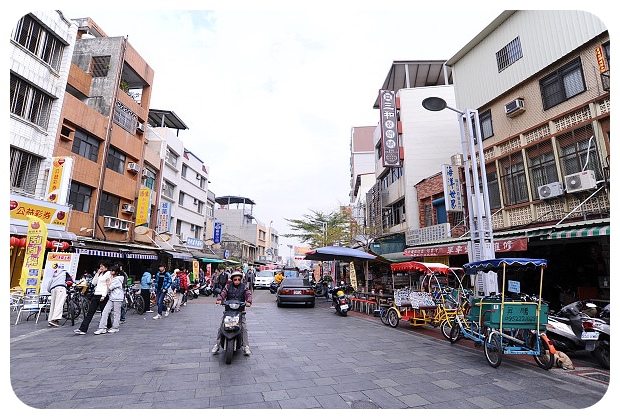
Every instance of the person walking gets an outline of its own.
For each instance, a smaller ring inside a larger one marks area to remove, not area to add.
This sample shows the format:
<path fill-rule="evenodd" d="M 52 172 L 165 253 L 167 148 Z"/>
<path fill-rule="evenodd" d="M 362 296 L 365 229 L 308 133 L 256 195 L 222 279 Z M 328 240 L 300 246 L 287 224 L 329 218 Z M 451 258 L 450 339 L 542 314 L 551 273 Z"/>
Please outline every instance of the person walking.
<path fill-rule="evenodd" d="M 59 322 L 62 317 L 64 303 L 66 299 L 67 291 L 67 280 L 71 278 L 67 271 L 59 267 L 57 263 L 53 263 L 52 268 L 53 268 L 52 277 L 47 286 L 47 292 L 50 293 L 50 304 L 48 321 L 48 325 L 52 327 L 59 327 L 61 326 Z"/>
<path fill-rule="evenodd" d="M 121 309 L 124 298 L 124 289 L 123 284 L 124 276 L 120 273 L 120 269 L 118 265 L 114 265 L 109 268 L 110 278 L 108 288 L 108 300 L 102 312 L 102 316 L 99 324 L 99 328 L 93 333 L 97 335 L 108 333 L 114 333 L 119 331 L 120 318 L 121 314 Z M 111 312 L 113 315 L 112 327 L 106 329 L 106 325 Z M 102 301 L 106 298 L 102 296 L 100 300 Z"/>
<path fill-rule="evenodd" d="M 108 290 L 108 286 L 110 278 L 110 274 L 108 270 L 110 263 L 107 261 L 101 261 L 99 269 L 95 274 L 91 282 L 95 287 L 93 295 L 89 303 L 89 309 L 84 318 L 79 328 L 74 330 L 74 333 L 81 335 L 85 335 L 95 313 L 100 307 L 103 308 L 107 302 Z M 108 327 L 112 327 L 112 324 L 108 317 Z M 104 296 L 104 300 L 100 299 Z"/>
<path fill-rule="evenodd" d="M 176 287 L 176 292 L 175 299 L 171 312 L 180 312 L 180 307 L 183 302 L 183 298 L 189 287 L 189 278 L 187 272 L 185 268 L 181 268 L 177 273 L 174 281 L 173 282 L 178 280 L 178 284 Z"/>
<path fill-rule="evenodd" d="M 252 294 L 244 282 L 242 283 L 243 272 L 236 271 L 231 274 L 231 283 L 222 289 L 221 293 L 217 296 L 216 304 L 220 305 L 223 301 L 232 300 L 245 301 L 247 309 L 252 306 Z M 245 308 L 241 315 L 241 322 L 243 346 L 244 355 L 249 356 L 251 354 L 245 313 Z M 218 329 L 216 342 L 212 350 L 212 354 L 216 354 L 219 352 L 221 333 L 220 327 L 218 324 Z M 224 317 L 223 315 L 222 320 L 223 322 Z"/>
<path fill-rule="evenodd" d="M 217 278 L 217 282 L 214 288 L 214 295 L 219 295 L 219 294 L 224 288 L 227 285 L 228 281 L 228 275 L 226 271 L 222 270 Z"/>
<path fill-rule="evenodd" d="M 123 294 L 126 287 L 127 287 L 128 275 L 124 270 L 123 265 L 118 264 L 118 270 L 117 275 L 121 275 L 122 277 L 122 286 Z M 125 323 L 127 307 L 127 302 L 123 295 L 123 296 L 121 308 L 121 313 L 120 324 Z"/>
<path fill-rule="evenodd" d="M 251 267 L 246 274 L 246 282 L 249 289 L 253 292 L 253 285 L 255 277 L 255 274 L 253 269 Z"/>
<path fill-rule="evenodd" d="M 145 307 L 145 313 L 152 313 L 153 311 L 150 304 L 150 294 L 151 286 L 153 282 L 153 276 L 150 270 L 147 269 L 143 274 L 141 280 L 141 295 L 144 301 Z"/>
<path fill-rule="evenodd" d="M 164 311 L 164 299 L 169 290 L 172 283 L 172 278 L 170 274 L 166 269 L 166 265 L 161 263 L 155 276 L 156 297 L 158 314 L 153 317 L 153 319 L 161 319 Z M 170 314 L 166 306 L 166 309 L 164 315 L 167 316 Z"/>

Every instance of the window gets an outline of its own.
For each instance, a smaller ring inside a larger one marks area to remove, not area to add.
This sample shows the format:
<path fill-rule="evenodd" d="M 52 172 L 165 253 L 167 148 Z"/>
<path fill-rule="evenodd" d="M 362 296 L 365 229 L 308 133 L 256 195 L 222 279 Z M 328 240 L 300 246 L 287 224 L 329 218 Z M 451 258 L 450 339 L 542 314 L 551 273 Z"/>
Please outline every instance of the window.
<path fill-rule="evenodd" d="M 547 184 L 558 181 L 558 174 L 556 168 L 554 155 L 550 142 L 546 142 L 527 150 L 527 155 L 529 159 L 528 165 L 529 167 L 532 190 L 533 196 L 538 196 L 538 187 Z"/>
<path fill-rule="evenodd" d="M 125 168 L 125 163 L 126 157 L 123 153 L 111 147 L 109 149 L 106 163 L 106 167 L 120 174 L 124 174 Z"/>
<path fill-rule="evenodd" d="M 28 194 L 34 194 L 35 191 L 42 159 L 34 155 L 12 147 L 10 149 L 10 184 L 11 188 Z"/>
<path fill-rule="evenodd" d="M 525 170 L 521 154 L 519 153 L 515 153 L 502 160 L 500 164 L 502 172 L 502 184 L 504 191 L 504 197 L 506 205 L 512 205 L 528 201 L 527 185 L 525 175 Z"/>
<path fill-rule="evenodd" d="M 137 115 L 133 112 L 125 105 L 121 101 L 117 101 L 116 104 L 113 117 L 113 121 L 119 126 L 129 133 L 135 136 L 137 127 L 138 119 Z"/>
<path fill-rule="evenodd" d="M 197 239 L 200 239 L 202 234 L 202 228 L 199 226 L 195 225 L 191 225 L 191 230 L 193 233 L 193 237 Z"/>
<path fill-rule="evenodd" d="M 88 213 L 90 208 L 90 204 L 93 188 L 83 184 L 72 181 L 71 183 L 69 197 L 69 203 L 74 207 L 71 209 L 75 210 Z"/>
<path fill-rule="evenodd" d="M 170 199 L 174 199 L 174 192 L 175 186 L 165 181 L 164 182 L 162 186 L 162 195 Z"/>
<path fill-rule="evenodd" d="M 432 204 L 428 203 L 429 204 L 424 204 L 424 223 L 423 227 L 433 226 L 433 209 Z"/>
<path fill-rule="evenodd" d="M 196 210 L 199 214 L 203 214 L 204 208 L 204 202 L 200 201 L 199 200 L 197 206 Z"/>
<path fill-rule="evenodd" d="M 27 82 L 11 74 L 10 79 L 10 112 L 47 130 L 53 99 Z"/>
<path fill-rule="evenodd" d="M 585 84 L 580 57 L 576 59 L 540 80 L 541 95 L 543 102 L 543 108 L 546 110 L 565 101 L 578 94 L 585 91 Z"/>
<path fill-rule="evenodd" d="M 74 140 L 72 146 L 72 152 L 76 154 L 86 158 L 94 162 L 98 161 L 99 148 L 101 143 L 99 139 L 92 137 L 88 134 L 80 130 L 76 130 L 74 136 Z"/>
<path fill-rule="evenodd" d="M 169 149 L 166 150 L 166 155 L 165 159 L 166 163 L 170 165 L 175 168 L 176 168 L 178 157 L 178 155 L 171 150 Z"/>
<path fill-rule="evenodd" d="M 575 130 L 557 137 L 558 143 L 560 147 L 560 162 L 565 176 L 587 170 L 593 170 L 597 180 L 601 180 L 603 177 L 601 172 L 596 143 L 591 125 L 586 125 Z"/>
<path fill-rule="evenodd" d="M 181 233 L 182 221 L 177 219 L 176 222 L 175 234 L 179 235 L 180 237 Z"/>
<path fill-rule="evenodd" d="M 491 115 L 491 111 L 487 110 L 479 115 L 480 126 L 481 130 L 482 140 L 484 140 L 492 136 L 493 136 L 493 128 Z"/>
<path fill-rule="evenodd" d="M 30 15 L 26 15 L 19 20 L 13 34 L 13 40 L 28 50 L 42 60 L 51 66 L 54 70 L 59 71 L 61 61 L 64 49 L 64 45 L 62 41 L 44 27 Z"/>
<path fill-rule="evenodd" d="M 178 203 L 181 206 L 185 205 L 184 204 L 185 194 L 184 192 L 180 192 L 179 194 Z"/>
<path fill-rule="evenodd" d="M 187 172 L 188 166 L 184 164 L 182 164 L 181 175 L 184 178 L 188 177 L 187 176 Z"/>
<path fill-rule="evenodd" d="M 523 56 L 519 37 L 517 37 L 499 51 L 496 53 L 496 57 L 498 72 L 501 72 L 508 67 L 518 60 Z"/>
<path fill-rule="evenodd" d="M 117 217 L 118 215 L 120 204 L 120 198 L 102 191 L 100 201 L 99 216 L 106 216 Z"/>
<path fill-rule="evenodd" d="M 111 56 L 93 56 L 91 62 L 91 67 L 90 71 L 93 77 L 105 77 L 108 75 L 108 71 L 110 66 L 110 60 Z"/>
<path fill-rule="evenodd" d="M 142 184 L 150 189 L 154 189 L 155 183 L 156 174 L 154 170 L 148 167 L 143 168 L 143 173 L 141 182 Z"/>
<path fill-rule="evenodd" d="M 496 171 L 494 165 L 492 167 L 487 165 L 487 187 L 489 198 L 489 204 L 491 209 L 496 209 L 501 207 L 499 184 Z M 482 184 L 480 187 L 482 188 Z"/>

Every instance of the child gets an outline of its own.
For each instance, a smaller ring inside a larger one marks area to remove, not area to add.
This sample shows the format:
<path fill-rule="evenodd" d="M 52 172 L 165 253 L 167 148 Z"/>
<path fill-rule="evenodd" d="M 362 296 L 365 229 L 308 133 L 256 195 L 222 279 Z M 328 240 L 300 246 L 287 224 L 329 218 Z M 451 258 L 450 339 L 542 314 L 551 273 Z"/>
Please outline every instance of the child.
<path fill-rule="evenodd" d="M 119 331 L 120 318 L 121 314 L 121 306 L 124 298 L 123 285 L 124 276 L 120 273 L 118 265 L 115 265 L 109 268 L 110 276 L 108 287 L 109 299 L 102 312 L 102 316 L 99 324 L 99 328 L 93 333 L 97 335 L 108 333 L 114 333 Z M 105 328 L 110 312 L 113 312 L 113 319 L 112 326 L 109 330 Z M 103 300 L 104 296 L 100 299 Z"/>

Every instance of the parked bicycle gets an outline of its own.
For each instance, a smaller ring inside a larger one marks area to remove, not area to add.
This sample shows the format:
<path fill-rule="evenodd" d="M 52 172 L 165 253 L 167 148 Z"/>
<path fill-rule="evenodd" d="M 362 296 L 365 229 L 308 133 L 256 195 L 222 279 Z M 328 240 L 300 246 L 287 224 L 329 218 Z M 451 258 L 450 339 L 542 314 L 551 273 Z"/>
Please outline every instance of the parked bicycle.
<path fill-rule="evenodd" d="M 125 287 L 125 298 L 124 302 L 127 310 L 135 310 L 136 314 L 142 315 L 145 311 L 145 303 L 143 298 L 140 293 L 141 288 L 140 284 L 134 284 L 129 287 Z"/>

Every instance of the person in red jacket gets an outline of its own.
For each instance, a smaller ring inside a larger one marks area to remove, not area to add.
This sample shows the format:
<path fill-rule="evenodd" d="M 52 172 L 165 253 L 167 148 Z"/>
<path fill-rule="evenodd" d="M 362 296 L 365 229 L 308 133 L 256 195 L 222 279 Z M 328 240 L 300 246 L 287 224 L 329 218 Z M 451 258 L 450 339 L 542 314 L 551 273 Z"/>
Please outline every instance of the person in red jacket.
<path fill-rule="evenodd" d="M 180 307 L 184 298 L 185 294 L 189 288 L 189 278 L 188 273 L 186 268 L 180 268 L 176 274 L 175 280 L 178 279 L 178 287 L 176 290 L 175 303 L 174 301 L 172 312 L 180 312 Z"/>

